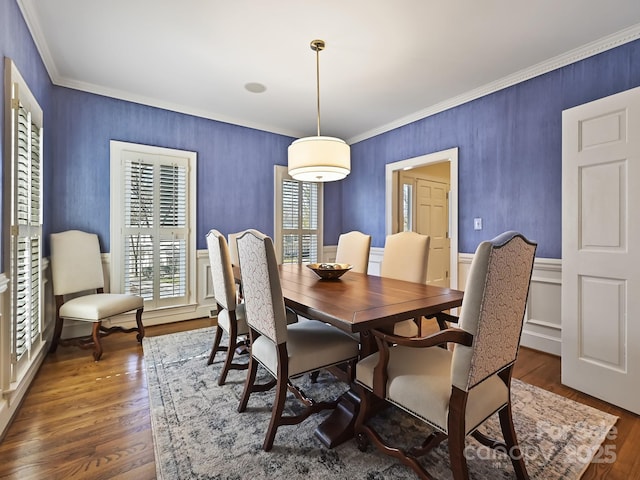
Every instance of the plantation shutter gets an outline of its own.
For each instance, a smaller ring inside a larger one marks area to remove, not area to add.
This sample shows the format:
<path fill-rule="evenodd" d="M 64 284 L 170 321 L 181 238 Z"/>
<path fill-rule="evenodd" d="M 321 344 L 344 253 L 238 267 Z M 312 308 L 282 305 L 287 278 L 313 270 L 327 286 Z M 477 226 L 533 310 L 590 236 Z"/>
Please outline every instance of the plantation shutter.
<path fill-rule="evenodd" d="M 124 151 L 124 226 L 123 230 L 124 252 L 123 284 L 125 292 L 140 295 L 155 308 L 187 301 L 187 261 L 188 217 L 187 183 L 188 167 L 186 159 Z"/>
<path fill-rule="evenodd" d="M 13 83 L 12 88 L 12 161 L 11 234 L 10 258 L 11 296 L 11 336 L 12 382 L 17 380 L 20 365 L 29 361 L 34 346 L 39 345 L 41 341 L 42 321 L 41 263 L 42 253 L 42 156 L 42 112 L 29 92 L 21 92 L 18 83 Z"/>
<path fill-rule="evenodd" d="M 314 263 L 318 261 L 320 240 L 319 236 L 320 224 L 320 184 L 310 182 L 302 182 L 291 179 L 282 179 L 282 201 L 281 205 L 282 215 L 282 263 Z"/>

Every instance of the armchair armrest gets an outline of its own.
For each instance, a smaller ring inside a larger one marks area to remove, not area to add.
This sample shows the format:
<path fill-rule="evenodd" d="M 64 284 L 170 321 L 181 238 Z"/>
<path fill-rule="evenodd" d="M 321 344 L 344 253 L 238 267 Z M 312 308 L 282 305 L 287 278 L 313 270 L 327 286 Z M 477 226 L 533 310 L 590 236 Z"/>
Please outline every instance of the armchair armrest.
<path fill-rule="evenodd" d="M 471 346 L 473 339 L 473 335 L 466 331 L 459 328 L 448 328 L 424 337 L 408 337 L 398 336 L 378 330 L 371 331 L 375 337 L 379 348 L 388 348 L 388 344 L 396 344 L 410 347 L 423 348 L 435 346 L 450 342 L 461 344 L 467 346 Z M 381 342 L 385 347 L 380 346 Z"/>
<path fill-rule="evenodd" d="M 449 342 L 460 344 L 466 346 L 471 346 L 473 341 L 473 335 L 468 332 L 458 328 L 449 328 L 421 338 L 396 336 L 377 330 L 371 331 L 375 338 L 379 349 L 379 355 L 378 362 L 374 368 L 373 383 L 373 391 L 375 395 L 381 398 L 386 398 L 386 388 L 388 377 L 387 369 L 389 358 L 390 344 L 394 344 L 411 347 L 420 348 L 434 347 Z"/>

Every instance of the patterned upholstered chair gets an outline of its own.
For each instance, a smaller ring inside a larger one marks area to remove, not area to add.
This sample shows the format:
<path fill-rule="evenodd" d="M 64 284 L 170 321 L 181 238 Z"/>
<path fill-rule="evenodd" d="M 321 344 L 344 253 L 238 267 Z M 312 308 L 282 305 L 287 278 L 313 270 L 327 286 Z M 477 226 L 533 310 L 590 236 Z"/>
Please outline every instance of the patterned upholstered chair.
<path fill-rule="evenodd" d="M 402 232 L 387 236 L 381 266 L 381 276 L 418 283 L 426 283 L 430 241 L 430 237 L 413 232 Z M 420 326 L 421 318 L 411 320 L 405 320 L 395 324 L 393 334 L 408 337 L 418 336 L 420 332 Z"/>
<path fill-rule="evenodd" d="M 335 407 L 338 401 L 315 403 L 306 398 L 289 379 L 323 368 L 347 362 L 353 365 L 359 353 L 358 343 L 348 335 L 333 327 L 322 322 L 311 320 L 288 324 L 274 248 L 270 238 L 254 230 L 248 230 L 238 237 L 238 248 L 246 309 L 246 316 L 250 331 L 250 351 L 249 369 L 238 411 L 243 412 L 246 408 L 251 392 L 264 391 L 276 386 L 276 396 L 272 409 L 272 415 L 263 446 L 266 452 L 272 448 L 277 429 L 281 425 L 298 424 L 314 412 Z M 306 405 L 305 411 L 295 416 L 283 416 L 287 389 Z M 258 362 L 276 379 L 264 385 L 255 384 Z"/>
<path fill-rule="evenodd" d="M 51 265 L 53 288 L 56 304 L 56 322 L 50 352 L 55 352 L 58 345 L 73 345 L 83 348 L 92 348 L 94 360 L 98 362 L 103 352 L 100 338 L 115 332 L 137 332 L 137 340 L 141 343 L 145 333 L 142 318 L 144 299 L 136 295 L 113 293 L 104 293 L 104 277 L 98 235 L 75 230 L 63 232 L 51 234 Z M 60 339 L 65 318 L 93 323 L 91 336 L 75 339 Z M 105 327 L 102 322 L 113 317 L 136 310 L 136 328 L 125 328 L 118 326 Z"/>
<path fill-rule="evenodd" d="M 448 437 L 450 464 L 455 480 L 468 478 L 467 462 L 464 455 L 465 437 L 470 434 L 485 446 L 502 449 L 509 454 L 518 479 L 528 479 L 525 464 L 518 446 L 512 419 L 510 392 L 512 369 L 517 356 L 534 260 L 536 245 L 515 232 L 507 232 L 489 241 L 482 242 L 478 247 L 470 269 L 458 327 L 446 329 L 420 339 L 409 339 L 374 331 L 380 351 L 361 360 L 356 366 L 356 382 L 362 391 L 363 401 L 355 426 L 359 447 L 365 449 L 369 439 L 383 452 L 395 457 L 417 472 L 421 478 L 430 478 L 418 459 Z M 367 424 L 371 400 L 378 397 L 396 405 L 434 428 L 434 433 L 420 445 L 409 449 L 395 448 L 385 444 L 377 432 Z M 496 411 L 499 416 L 505 443 L 492 440 L 476 429 Z M 453 351 L 435 347 L 445 342 L 456 343 Z"/>
<path fill-rule="evenodd" d="M 340 235 L 338 242 L 335 263 L 347 263 L 352 265 L 351 272 L 362 273 L 367 273 L 369 260 L 371 237 L 358 231 L 353 231 Z"/>
<path fill-rule="evenodd" d="M 208 361 L 208 365 L 212 364 L 218 351 L 226 351 L 225 361 L 218 380 L 218 385 L 223 385 L 230 369 L 242 370 L 247 368 L 247 363 L 234 363 L 233 359 L 237 348 L 246 345 L 245 339 L 237 340 L 242 336 L 248 337 L 249 329 L 245 317 L 244 305 L 237 303 L 236 287 L 229 250 L 225 237 L 217 230 L 211 229 L 206 236 L 214 294 L 217 306 L 217 326 L 213 346 Z M 227 346 L 220 346 L 223 332 L 227 334 L 229 339 Z"/>

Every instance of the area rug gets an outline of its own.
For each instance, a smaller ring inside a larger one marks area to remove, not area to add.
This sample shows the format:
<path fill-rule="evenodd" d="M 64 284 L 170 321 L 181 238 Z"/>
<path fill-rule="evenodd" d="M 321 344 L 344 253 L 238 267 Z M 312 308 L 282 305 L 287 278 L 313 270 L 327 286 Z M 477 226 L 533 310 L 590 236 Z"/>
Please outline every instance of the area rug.
<path fill-rule="evenodd" d="M 274 392 L 254 393 L 250 398 L 247 410 L 241 414 L 237 412 L 246 371 L 231 371 L 224 386 L 216 385 L 224 354 L 219 353 L 213 365 L 206 365 L 214 335 L 213 327 L 155 337 L 146 337 L 143 342 L 156 461 L 157 477 L 164 480 L 185 479 L 365 479 L 372 480 L 417 478 L 413 472 L 393 458 L 383 455 L 370 446 L 367 452 L 361 452 L 353 439 L 333 449 L 326 449 L 312 432 L 325 417 L 324 413 L 312 416 L 297 426 L 283 426 L 278 429 L 273 449 L 267 453 L 261 449 L 269 421 Z M 617 417 L 514 379 L 512 386 L 514 421 L 530 477 L 541 480 L 570 480 L 579 478 L 591 461 L 606 461 L 601 446 Z M 511 463 L 505 455 L 483 447 L 469 437 L 465 450 L 471 478 L 487 480 L 516 478 Z M 429 428 L 392 406 L 379 414 L 373 421 L 384 422 L 386 435 L 403 444 L 415 444 L 429 433 Z M 306 376 L 299 380 L 306 394 L 316 399 L 334 398 L 348 388 L 328 373 L 322 373 L 315 384 Z M 446 441 L 422 460 L 434 478 L 451 479 Z M 484 432 L 501 439 L 498 420 L 496 415 L 485 423 Z M 286 402 L 290 413 L 295 413 L 298 402 L 292 397 Z M 258 371 L 266 378 L 266 372 Z"/>

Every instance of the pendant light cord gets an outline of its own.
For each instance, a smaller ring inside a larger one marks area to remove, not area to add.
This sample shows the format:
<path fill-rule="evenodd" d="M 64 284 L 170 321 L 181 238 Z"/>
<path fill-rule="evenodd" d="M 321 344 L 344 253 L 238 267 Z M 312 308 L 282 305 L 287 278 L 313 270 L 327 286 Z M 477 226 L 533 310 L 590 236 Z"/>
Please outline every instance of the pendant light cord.
<path fill-rule="evenodd" d="M 319 55 L 320 49 L 317 45 L 315 49 L 316 53 L 316 73 L 317 95 L 317 136 L 320 136 L 320 90 L 319 59 Z"/>

